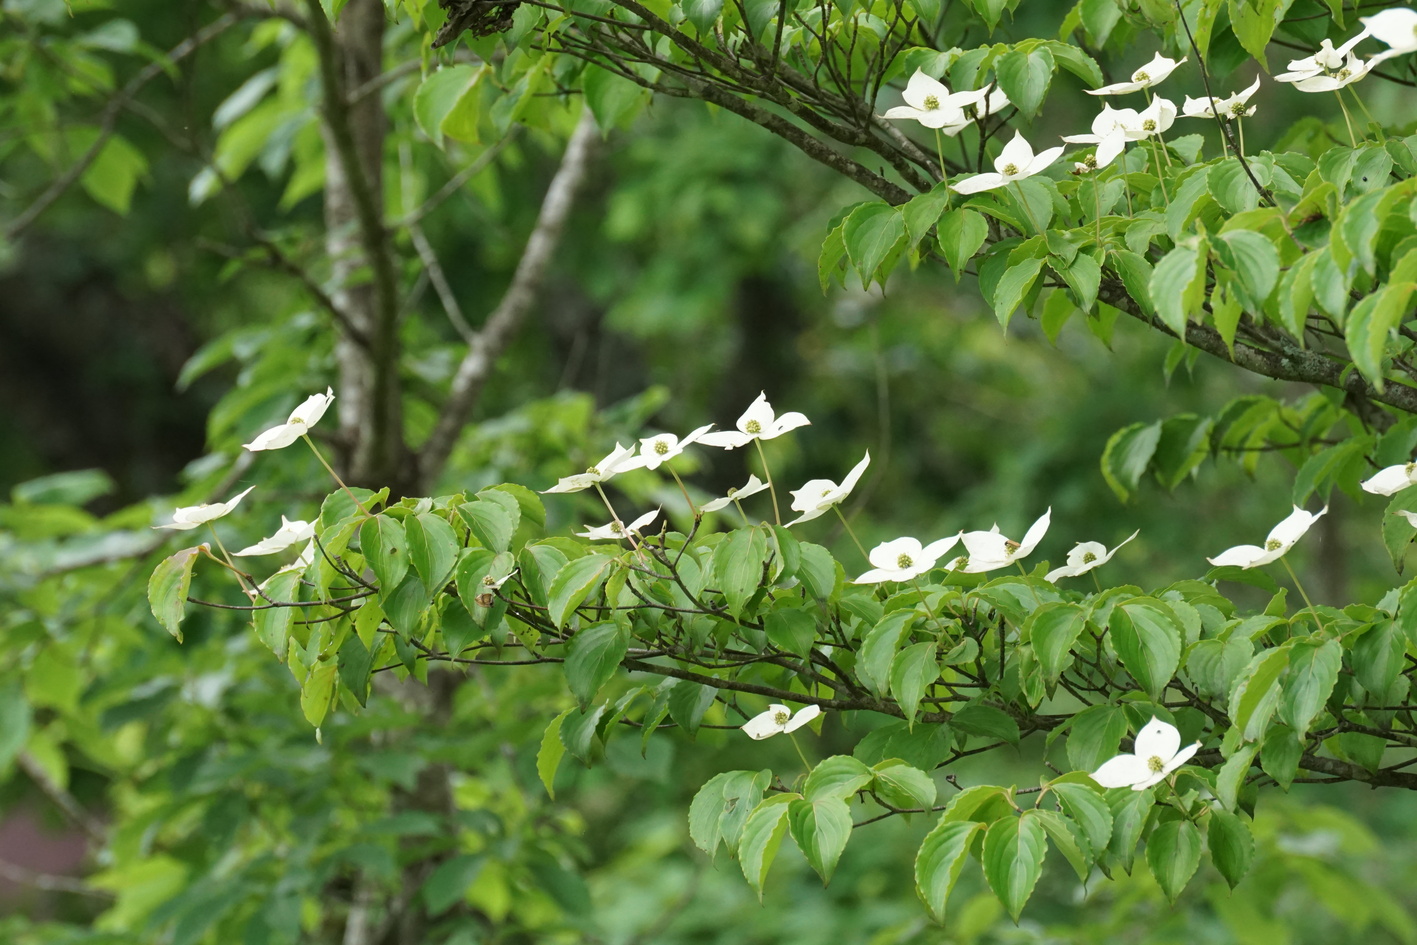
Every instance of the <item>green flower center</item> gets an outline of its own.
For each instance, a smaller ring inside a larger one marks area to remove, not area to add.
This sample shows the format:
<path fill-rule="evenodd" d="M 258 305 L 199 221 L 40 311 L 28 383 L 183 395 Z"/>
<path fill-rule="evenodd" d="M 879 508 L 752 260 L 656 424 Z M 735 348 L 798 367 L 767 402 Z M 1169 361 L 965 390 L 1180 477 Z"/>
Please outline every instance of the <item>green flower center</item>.
<path fill-rule="evenodd" d="M 1346 68 L 1339 70 L 1336 77 L 1340 80 L 1345 80 L 1349 78 L 1351 74 L 1350 70 Z"/>
<path fill-rule="evenodd" d="M 1002 172 L 1004 176 L 1015 176 L 1020 172 L 1018 166 L 1012 163 L 1008 163 L 1003 169 Z"/>
<path fill-rule="evenodd" d="M 490 576 L 492 575 L 488 575 L 483 577 L 483 585 L 490 587 L 495 587 L 497 583 L 495 579 Z"/>
<path fill-rule="evenodd" d="M 731 487 L 727 492 L 727 498 L 733 498 L 738 494 L 739 490 L 737 487 Z"/>
<path fill-rule="evenodd" d="M 830 495 L 832 491 L 831 489 L 825 489 L 820 493 L 821 497 L 825 497 Z"/>
<path fill-rule="evenodd" d="M 610 524 L 610 529 L 612 533 L 619 535 L 624 533 L 623 525 L 618 520 Z"/>
<path fill-rule="evenodd" d="M 1147 765 L 1150 771 L 1154 774 L 1160 774 L 1164 769 L 1165 765 L 1163 760 L 1158 756 L 1153 755 L 1147 759 Z"/>
<path fill-rule="evenodd" d="M 1096 169 L 1098 165 L 1095 153 L 1090 153 L 1083 159 L 1083 163 L 1090 169 Z"/>
<path fill-rule="evenodd" d="M 1417 462 L 1409 462 L 1404 468 L 1405 473 L 1409 478 L 1413 476 L 1415 470 L 1417 472 Z"/>
<path fill-rule="evenodd" d="M 970 559 L 968 555 L 959 556 L 952 564 L 951 570 L 960 570 L 968 567 Z"/>
<path fill-rule="evenodd" d="M 1094 553 L 1088 550 L 1083 556 L 1081 561 L 1085 564 L 1090 564 L 1098 560 L 1098 556 Z"/>
<path fill-rule="evenodd" d="M 586 472 L 588 475 L 599 476 L 601 471 L 595 466 L 591 466 L 587 468 Z"/>
<path fill-rule="evenodd" d="M 911 568 L 913 565 L 913 560 L 910 555 L 902 553 L 898 556 L 897 563 L 897 568 L 903 570 Z"/>
<path fill-rule="evenodd" d="M 1151 119 L 1148 119 L 1143 122 L 1142 127 L 1145 132 L 1154 132 L 1157 128 L 1157 124 L 1155 120 Z"/>
<path fill-rule="evenodd" d="M 1132 81 L 1137 82 L 1150 82 L 1151 79 L 1148 73 L 1144 70 L 1140 70 L 1135 72 L 1132 78 Z"/>
<path fill-rule="evenodd" d="M 940 106 L 939 99 L 933 95 L 927 95 L 923 102 L 925 110 L 937 110 Z"/>
<path fill-rule="evenodd" d="M 776 724 L 783 727 L 790 719 L 790 713 L 783 711 L 774 712 L 773 719 Z"/>
<path fill-rule="evenodd" d="M 670 452 L 669 444 L 663 440 L 656 440 L 653 447 L 656 454 L 663 456 Z"/>
<path fill-rule="evenodd" d="M 1246 106 L 1244 102 L 1237 102 L 1231 105 L 1231 113 L 1236 117 L 1241 117 L 1245 114 Z"/>
<path fill-rule="evenodd" d="M 745 427 L 745 431 L 750 434 L 760 434 L 762 431 L 762 425 L 755 419 L 753 420 L 749 420 Z"/>
<path fill-rule="evenodd" d="M 1282 543 L 1276 539 L 1268 539 L 1265 545 L 1265 549 L 1268 551 L 1274 551 L 1278 550 L 1282 547 Z"/>

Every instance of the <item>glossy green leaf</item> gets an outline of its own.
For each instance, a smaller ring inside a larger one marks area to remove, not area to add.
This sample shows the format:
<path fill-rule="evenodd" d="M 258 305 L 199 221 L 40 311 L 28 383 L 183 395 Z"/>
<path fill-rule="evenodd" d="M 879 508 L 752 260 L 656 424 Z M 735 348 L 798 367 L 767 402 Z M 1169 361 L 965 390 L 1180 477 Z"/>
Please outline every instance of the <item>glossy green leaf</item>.
<path fill-rule="evenodd" d="M 180 625 L 184 615 L 194 562 L 204 546 L 200 546 L 181 550 L 163 560 L 148 579 L 147 591 L 150 609 L 160 624 L 181 644 L 183 638 Z"/>
<path fill-rule="evenodd" d="M 1038 818 L 1029 810 L 1017 817 L 1006 817 L 991 824 L 985 834 L 982 858 L 986 880 L 1011 917 L 1017 921 L 1041 874 L 1047 842 L 1044 828 Z"/>
<path fill-rule="evenodd" d="M 1200 833 L 1193 823 L 1183 820 L 1171 820 L 1160 824 L 1153 830 L 1147 841 L 1146 855 L 1148 866 L 1170 902 L 1174 903 L 1194 873 L 1199 864 L 1202 846 Z"/>
<path fill-rule="evenodd" d="M 915 858 L 915 881 L 917 893 L 936 922 L 943 924 L 946 919 L 948 898 L 960 876 L 974 840 L 985 828 L 982 823 L 971 821 L 949 821 L 942 818 L 921 843 Z"/>

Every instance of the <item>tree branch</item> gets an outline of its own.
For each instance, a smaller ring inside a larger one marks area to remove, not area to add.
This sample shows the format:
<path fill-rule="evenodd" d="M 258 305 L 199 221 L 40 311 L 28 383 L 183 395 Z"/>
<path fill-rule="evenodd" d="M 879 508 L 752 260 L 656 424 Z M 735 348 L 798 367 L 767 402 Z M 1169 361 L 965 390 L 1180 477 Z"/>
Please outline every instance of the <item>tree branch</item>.
<path fill-rule="evenodd" d="M 569 141 L 562 162 L 548 188 L 535 226 L 506 293 L 468 348 L 455 373 L 448 396 L 432 433 L 420 450 L 419 473 L 426 484 L 437 480 L 459 435 L 477 401 L 497 358 L 509 343 L 532 306 L 554 252 L 558 246 L 578 187 L 582 180 L 597 130 L 591 112 L 586 108 Z"/>

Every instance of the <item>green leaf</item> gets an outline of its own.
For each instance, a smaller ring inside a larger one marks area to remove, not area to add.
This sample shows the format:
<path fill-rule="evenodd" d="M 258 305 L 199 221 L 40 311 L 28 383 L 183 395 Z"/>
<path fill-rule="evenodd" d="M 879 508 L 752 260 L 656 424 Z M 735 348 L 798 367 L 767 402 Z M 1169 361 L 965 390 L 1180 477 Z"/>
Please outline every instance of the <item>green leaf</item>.
<path fill-rule="evenodd" d="M 1086 882 L 1090 875 L 1092 865 L 1095 859 L 1091 845 L 1083 834 L 1080 827 L 1063 814 L 1047 809 L 1036 809 L 1029 813 L 1039 821 L 1055 848 L 1059 851 L 1073 868 L 1080 882 Z"/>
<path fill-rule="evenodd" d="M 839 797 L 822 797 L 814 800 L 802 798 L 793 801 L 789 806 L 789 825 L 793 837 L 806 858 L 825 883 L 829 882 L 839 859 L 850 837 L 852 822 L 849 804 Z"/>
<path fill-rule="evenodd" d="M 1407 645 L 1406 635 L 1394 621 L 1384 620 L 1374 625 L 1359 636 L 1352 650 L 1351 661 L 1354 674 L 1359 682 L 1372 696 L 1375 702 L 1381 702 L 1403 669 Z"/>
<path fill-rule="evenodd" d="M 1110 618 L 1108 631 L 1122 665 L 1151 697 L 1158 701 L 1179 666 L 1183 632 L 1174 615 L 1162 602 L 1139 598 L 1115 607 Z"/>
<path fill-rule="evenodd" d="M 507 509 L 498 501 L 481 498 L 458 507 L 458 512 L 483 547 L 496 552 L 508 551 L 517 524 Z"/>
<path fill-rule="evenodd" d="M 338 669 L 337 661 L 332 658 L 320 658 L 310 670 L 301 687 L 300 703 L 303 713 L 310 725 L 318 729 L 335 701 Z"/>
<path fill-rule="evenodd" d="M 1121 279 L 1128 293 L 1146 315 L 1155 315 L 1155 307 L 1150 290 L 1150 286 L 1153 270 L 1149 262 L 1143 257 L 1131 251 L 1115 249 L 1108 254 L 1108 263 Z"/>
<path fill-rule="evenodd" d="M 647 90 L 620 75 L 592 64 L 587 64 L 582 77 L 582 89 L 597 126 L 604 134 L 617 127 L 628 125 L 649 101 L 651 93 Z"/>
<path fill-rule="evenodd" d="M 138 182 L 147 175 L 148 163 L 144 155 L 125 138 L 118 134 L 112 134 L 80 177 L 80 184 L 94 201 L 122 216 L 126 216 L 130 208 L 132 195 Z"/>
<path fill-rule="evenodd" d="M 1108 849 L 1113 827 L 1113 814 L 1104 797 L 1086 783 L 1058 782 L 1050 785 L 1049 789 L 1058 799 L 1063 809 L 1083 833 L 1094 852 L 1100 852 Z"/>
<path fill-rule="evenodd" d="M 481 871 L 485 857 L 481 854 L 459 854 L 444 861 L 435 868 L 421 890 L 421 895 L 430 915 L 435 916 L 441 915 L 462 899 Z"/>
<path fill-rule="evenodd" d="M 881 202 L 864 204 L 849 215 L 843 223 L 843 239 L 848 256 L 861 279 L 863 288 L 876 278 L 879 269 L 896 248 L 906 239 L 906 224 L 904 214 L 897 208 Z"/>
<path fill-rule="evenodd" d="M 970 261 L 982 247 L 988 236 L 988 224 L 983 215 L 972 209 L 965 208 L 948 211 L 939 220 L 937 226 L 938 242 L 948 264 L 958 282 Z"/>
<path fill-rule="evenodd" d="M 1153 789 L 1149 788 L 1139 792 L 1122 790 L 1110 792 L 1108 798 L 1113 818 L 1113 830 L 1108 849 L 1109 853 L 1126 872 L 1131 873 L 1136 848 L 1150 815 L 1155 799 Z"/>
<path fill-rule="evenodd" d="M 424 513 L 406 518 L 404 525 L 410 559 L 424 586 L 435 592 L 447 584 L 457 560 L 459 545 L 455 532 L 445 519 L 429 513 Z"/>
<path fill-rule="evenodd" d="M 461 140 L 476 140 L 474 120 L 469 128 L 469 110 L 475 117 L 478 97 L 475 87 L 486 71 L 486 67 L 459 64 L 439 69 L 426 77 L 414 94 L 413 105 L 414 117 L 423 133 L 441 147 L 445 132 Z"/>
<path fill-rule="evenodd" d="M 567 709 L 552 720 L 545 729 L 537 755 L 537 769 L 538 775 L 550 798 L 554 799 L 554 782 L 560 763 L 566 752 L 566 747 L 560 736 L 562 725 L 567 716 L 574 710 Z"/>
<path fill-rule="evenodd" d="M 1187 322 L 1200 309 L 1205 290 L 1206 255 L 1196 246 L 1178 245 L 1159 261 L 1153 271 L 1149 286 L 1149 291 L 1159 318 L 1178 337 L 1184 339 Z"/>
<path fill-rule="evenodd" d="M 1120 429 L 1109 438 L 1101 459 L 1101 469 L 1105 480 L 1122 502 L 1127 502 L 1137 489 L 1142 476 L 1146 471 L 1159 444 L 1163 430 L 1161 422 L 1148 424 L 1136 423 Z"/>
<path fill-rule="evenodd" d="M 1254 856 L 1254 842 L 1249 828 L 1240 817 L 1226 810 L 1217 808 L 1211 810 L 1208 834 L 1208 841 L 1212 863 L 1233 890 L 1249 871 Z"/>
<path fill-rule="evenodd" d="M 983 847 L 983 868 L 989 885 L 1016 923 L 1041 874 L 1046 847 L 1045 829 L 1030 810 L 1017 817 L 1007 816 L 989 826 L 985 835 Z"/>
<path fill-rule="evenodd" d="M 670 691 L 668 699 L 669 716 L 690 735 L 694 735 L 697 731 L 704 714 L 716 699 L 717 689 L 713 687 L 691 682 L 679 681 Z"/>
<path fill-rule="evenodd" d="M 874 694 L 884 696 L 888 690 L 890 672 L 902 635 L 915 620 L 916 614 L 914 610 L 896 610 L 885 616 L 867 633 L 858 655 L 856 668 L 859 678 Z"/>
<path fill-rule="evenodd" d="M 874 772 L 858 759 L 851 756 L 838 755 L 829 757 L 815 766 L 804 783 L 802 793 L 805 798 L 813 801 L 825 798 L 845 799 L 868 786 L 874 778 Z"/>
<path fill-rule="evenodd" d="M 928 773 L 900 759 L 892 758 L 876 764 L 873 768 L 875 783 L 873 790 L 889 803 L 898 808 L 919 808 L 927 812 L 934 806 L 937 795 L 937 786 Z"/>
<path fill-rule="evenodd" d="M 24 747 L 29 738 L 32 722 L 32 709 L 20 685 L 11 684 L 0 687 L 0 772 L 5 771 Z"/>
<path fill-rule="evenodd" d="M 1255 741 L 1261 737 L 1278 703 L 1278 680 L 1289 665 L 1288 646 L 1282 646 L 1264 650 L 1257 654 L 1236 681 L 1229 694 L 1228 703 L 1230 719 L 1246 741 Z"/>
<path fill-rule="evenodd" d="M 816 600 L 827 601 L 834 599 L 839 588 L 838 565 L 827 549 L 819 545 L 807 542 L 799 542 L 799 550 L 801 558 L 797 575 L 807 593 Z"/>
<path fill-rule="evenodd" d="M 1170 902 L 1174 904 L 1199 865 L 1201 853 L 1201 836 L 1194 824 L 1185 820 L 1173 820 L 1159 824 L 1153 831 L 1147 841 L 1146 855 L 1148 866 Z"/>
<path fill-rule="evenodd" d="M 1279 710 L 1280 715 L 1301 739 L 1307 734 L 1310 725 L 1329 698 L 1336 683 L 1342 664 L 1342 645 L 1336 640 L 1318 641 L 1298 640 L 1290 649 L 1289 669 Z"/>
<path fill-rule="evenodd" d="M 766 875 L 776 855 L 788 827 L 787 817 L 790 805 L 801 797 L 793 793 L 783 793 L 769 796 L 759 803 L 749 816 L 744 826 L 739 847 L 740 864 L 746 878 L 758 895 L 761 903 Z"/>
<path fill-rule="evenodd" d="M 573 710 L 564 714 L 558 734 L 563 745 L 576 758 L 589 765 L 594 747 L 597 727 L 606 710 L 606 706 L 602 704 L 594 706 L 588 711 L 579 711 Z"/>
<path fill-rule="evenodd" d="M 946 918 L 947 900 L 961 873 L 976 835 L 985 829 L 983 824 L 972 821 L 954 822 L 945 820 L 944 816 L 926 837 L 918 850 L 915 861 L 915 881 L 917 893 L 936 922 L 943 924 Z"/>
<path fill-rule="evenodd" d="M 950 199 L 951 192 L 946 181 L 941 181 L 925 193 L 917 195 L 904 205 L 902 209 L 910 246 L 915 247 L 924 239 L 939 220 Z"/>
<path fill-rule="evenodd" d="M 1030 615 L 1024 627 L 1024 635 L 1032 644 L 1040 666 L 1050 684 L 1056 683 L 1059 677 L 1074 661 L 1072 647 L 1086 626 L 1086 612 L 1080 605 L 1061 602 L 1050 602 L 1037 609 Z"/>
<path fill-rule="evenodd" d="M 1044 260 L 1036 257 L 1024 259 L 1008 268 L 1000 278 L 993 295 L 993 308 L 1001 327 L 1007 328 L 1012 316 L 1039 278 Z"/>
<path fill-rule="evenodd" d="M 617 622 L 609 621 L 582 628 L 571 639 L 563 667 L 569 687 L 583 711 L 588 707 L 601 687 L 614 675 L 627 651 L 629 643 L 629 629 Z"/>
<path fill-rule="evenodd" d="M 183 638 L 180 627 L 189 590 L 193 566 L 197 556 L 205 546 L 198 546 L 178 551 L 160 563 L 149 578 L 147 590 L 150 609 L 160 624 L 181 644 Z"/>
<path fill-rule="evenodd" d="M 1000 88 L 1025 117 L 1035 117 L 1046 96 L 1055 70 L 1054 57 L 1046 46 L 1038 46 L 1029 51 L 1016 48 L 995 61 L 995 74 Z"/>
<path fill-rule="evenodd" d="M 1250 770 L 1254 757 L 1258 753 L 1260 746 L 1256 741 L 1241 746 L 1224 762 L 1217 773 L 1215 794 L 1225 808 L 1233 811 L 1237 807 L 1239 791 Z"/>
<path fill-rule="evenodd" d="M 998 739 L 1016 745 L 1021 737 L 1017 723 L 1009 714 L 993 706 L 978 703 L 971 705 L 967 705 L 953 713 L 949 721 L 951 728 L 963 733 Z"/>
<path fill-rule="evenodd" d="M 1279 254 L 1273 243 L 1266 237 L 1252 230 L 1235 230 L 1221 234 L 1212 245 L 1221 261 L 1238 276 L 1252 303 L 1248 310 L 1257 311 L 1273 290 L 1279 278 L 1280 262 Z"/>
<path fill-rule="evenodd" d="M 940 678 L 940 668 L 935 658 L 937 645 L 933 640 L 912 645 L 898 652 L 891 666 L 890 677 L 891 692 L 904 712 L 908 724 L 913 726 L 920 701 L 928 687 Z"/>
<path fill-rule="evenodd" d="M 817 638 L 817 629 L 816 620 L 812 613 L 802 609 L 781 609 L 768 612 L 763 619 L 765 633 L 770 643 L 782 650 L 805 659 L 809 656 Z"/>
<path fill-rule="evenodd" d="M 1120 706 L 1108 705 L 1098 705 L 1089 707 L 1074 715 L 1068 730 L 1067 751 L 1069 762 L 1074 770 L 1095 771 L 1102 763 L 1118 754 L 1121 741 L 1127 731 L 1126 711 Z"/>
<path fill-rule="evenodd" d="M 1383 362 L 1391 334 L 1409 314 L 1411 296 L 1417 288 L 1417 283 L 1403 282 L 1388 285 L 1359 302 L 1348 315 L 1344 328 L 1347 346 L 1356 367 L 1380 391 L 1384 390 Z"/>
<path fill-rule="evenodd" d="M 736 854 L 744 826 L 750 814 L 760 803 L 767 786 L 771 783 L 772 773 L 767 769 L 759 771 L 734 771 L 724 772 L 710 779 L 696 794 L 689 808 L 689 828 L 691 838 L 695 844 L 712 858 L 721 842 L 732 854 Z"/>
<path fill-rule="evenodd" d="M 360 530 L 361 548 L 368 564 L 374 571 L 380 586 L 381 595 L 389 595 L 401 583 L 409 567 L 409 558 L 405 532 L 398 522 L 386 515 L 377 515 L 364 523 Z"/>
<path fill-rule="evenodd" d="M 740 616 L 745 605 L 756 593 L 764 579 L 764 566 L 771 551 L 766 537 L 760 529 L 744 527 L 735 531 L 715 547 L 712 559 L 712 571 L 716 578 L 718 588 L 723 592 L 730 614 Z"/>
<path fill-rule="evenodd" d="M 618 562 L 615 558 L 598 554 L 590 554 L 568 562 L 557 573 L 548 590 L 548 615 L 557 628 L 563 628 L 570 617 L 585 600 L 601 588 Z"/>
<path fill-rule="evenodd" d="M 709 35 L 722 10 L 723 0 L 683 0 L 681 7 L 686 17 L 696 28 L 701 36 Z"/>
<path fill-rule="evenodd" d="M 299 607 L 269 607 L 265 609 L 254 611 L 252 617 L 254 631 L 258 639 L 276 655 L 277 659 L 284 660 L 288 651 L 290 627 Z M 264 583 L 264 594 L 272 601 L 288 602 L 294 600 L 302 572 L 298 570 L 284 570 L 278 572 Z"/>

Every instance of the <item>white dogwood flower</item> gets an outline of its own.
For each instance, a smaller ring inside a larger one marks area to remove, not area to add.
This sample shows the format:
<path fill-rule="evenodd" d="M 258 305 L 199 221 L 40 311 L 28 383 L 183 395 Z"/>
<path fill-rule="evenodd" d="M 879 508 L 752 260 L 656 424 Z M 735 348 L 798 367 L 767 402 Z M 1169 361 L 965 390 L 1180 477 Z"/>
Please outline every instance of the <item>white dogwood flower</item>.
<path fill-rule="evenodd" d="M 705 513 L 721 510 L 734 501 L 756 494 L 767 489 L 769 485 L 751 474 L 745 486 L 729 489 L 726 496 L 709 501 L 700 506 L 700 511 Z"/>
<path fill-rule="evenodd" d="M 907 104 L 890 108 L 882 117 L 893 120 L 908 119 L 917 121 L 927 128 L 940 129 L 955 125 L 962 127 L 969 121 L 964 112 L 964 106 L 976 105 L 985 100 L 988 94 L 987 89 L 953 93 L 942 83 L 917 69 L 908 81 L 906 89 L 900 94 Z"/>
<path fill-rule="evenodd" d="M 912 537 L 904 537 L 878 545 L 867 556 L 874 568 L 864 573 L 852 582 L 858 584 L 873 584 L 888 581 L 909 581 L 931 570 L 941 556 L 951 549 L 961 538 L 958 534 L 922 546 L 921 542 Z"/>
<path fill-rule="evenodd" d="M 634 447 L 625 447 L 617 442 L 614 450 L 595 465 L 590 467 L 584 472 L 561 478 L 555 485 L 542 493 L 570 493 L 582 491 L 607 480 L 621 472 L 641 467 L 645 464 Z"/>
<path fill-rule="evenodd" d="M 234 556 L 266 555 L 283 551 L 294 544 L 312 539 L 314 534 L 314 524 L 303 520 L 290 521 L 282 514 L 282 525 L 274 534 L 254 544 L 233 553 Z"/>
<path fill-rule="evenodd" d="M 254 487 L 253 485 L 224 503 L 210 503 L 187 507 L 179 507 L 173 511 L 173 522 L 153 527 L 158 528 L 178 530 L 189 530 L 229 514 Z"/>
<path fill-rule="evenodd" d="M 1020 542 L 1015 542 L 1000 534 L 996 524 L 990 531 L 976 531 L 964 532 L 960 537 L 965 546 L 966 554 L 955 559 L 948 565 L 948 569 L 968 573 L 981 573 L 1012 565 L 1031 554 L 1046 533 L 1051 522 L 1051 507 L 1032 524 Z"/>
<path fill-rule="evenodd" d="M 713 427 L 711 422 L 696 429 L 682 439 L 673 434 L 663 434 L 641 439 L 640 460 L 645 469 L 656 469 L 660 465 L 678 456 L 689 446 L 697 442 Z"/>
<path fill-rule="evenodd" d="M 951 184 L 950 188 L 961 194 L 971 194 L 998 188 L 1034 176 L 1053 164 L 1065 149 L 1060 146 L 1035 154 L 1031 146 L 1019 132 L 1004 148 L 994 162 L 996 173 L 984 173 L 966 177 Z"/>
<path fill-rule="evenodd" d="M 1114 159 L 1122 153 L 1128 138 L 1128 129 L 1139 122 L 1139 113 L 1132 108 L 1116 109 L 1104 103 L 1104 108 L 1093 120 L 1090 134 L 1061 136 L 1064 142 L 1096 145 L 1095 163 L 1083 166 L 1088 170 L 1103 168 L 1111 164 Z"/>
<path fill-rule="evenodd" d="M 777 417 L 765 397 L 765 392 L 761 392 L 757 398 L 738 419 L 736 431 L 721 431 L 704 434 L 699 441 L 705 445 L 724 448 L 729 450 L 743 446 L 756 439 L 771 439 L 810 423 L 807 417 L 799 412 L 792 411 Z"/>
<path fill-rule="evenodd" d="M 1389 496 L 1417 483 L 1417 461 L 1389 466 L 1359 484 L 1363 490 L 1373 494 Z"/>
<path fill-rule="evenodd" d="M 1288 66 L 1291 71 L 1275 75 L 1274 80 L 1292 84 L 1301 91 L 1310 92 L 1335 91 L 1363 78 L 1370 68 L 1370 63 L 1362 61 L 1351 49 L 1364 35 L 1359 34 L 1341 47 L 1334 48 L 1330 40 L 1322 40 L 1321 49 L 1312 56 L 1291 61 Z"/>
<path fill-rule="evenodd" d="M 1271 563 L 1284 555 L 1307 531 L 1316 520 L 1328 511 L 1327 505 L 1317 513 L 1310 513 L 1295 505 L 1293 512 L 1273 528 L 1267 536 L 1264 546 L 1246 545 L 1232 547 L 1207 560 L 1216 567 L 1237 566 L 1246 569 Z"/>
<path fill-rule="evenodd" d="M 1179 730 L 1174 726 L 1155 717 L 1136 735 L 1133 753 L 1119 755 L 1106 762 L 1090 775 L 1103 788 L 1129 787 L 1135 791 L 1141 791 L 1159 782 L 1190 759 L 1200 747 L 1200 741 L 1181 748 Z"/>
<path fill-rule="evenodd" d="M 1391 8 L 1360 19 L 1365 28 L 1360 36 L 1371 36 L 1390 47 L 1374 57 L 1368 62 L 1370 67 L 1395 56 L 1417 51 L 1417 12 L 1409 8 Z"/>
<path fill-rule="evenodd" d="M 1045 577 L 1045 581 L 1054 582 L 1059 578 L 1077 576 L 1087 572 L 1108 562 L 1118 550 L 1137 536 L 1140 531 L 1135 531 L 1110 551 L 1100 542 L 1091 541 L 1078 543 L 1068 555 L 1066 564 L 1049 572 Z"/>
<path fill-rule="evenodd" d="M 793 498 L 791 509 L 802 514 L 786 525 L 790 526 L 817 518 L 845 499 L 852 491 L 870 462 L 869 450 L 863 458 L 847 475 L 839 485 L 830 480 L 822 479 L 810 480 L 800 488 L 791 492 Z"/>
<path fill-rule="evenodd" d="M 809 705 L 800 710 L 794 715 L 786 706 L 779 704 L 771 704 L 766 710 L 742 725 L 741 729 L 753 739 L 760 740 L 781 733 L 790 733 L 810 722 L 823 712 L 819 705 Z"/>
<path fill-rule="evenodd" d="M 1222 119 L 1226 120 L 1253 115 L 1257 107 L 1248 105 L 1249 98 L 1259 89 L 1260 81 L 1258 75 L 1251 86 L 1226 98 L 1220 99 L 1195 99 L 1188 96 L 1182 106 L 1181 113 L 1184 117 L 1211 118 L 1218 116 Z"/>
<path fill-rule="evenodd" d="M 659 510 L 655 509 L 640 516 L 626 526 L 617 519 L 601 526 L 591 527 L 585 531 L 576 533 L 577 537 L 582 537 L 592 540 L 623 540 L 630 534 L 638 535 L 641 528 L 651 522 L 658 516 Z"/>
<path fill-rule="evenodd" d="M 1164 80 L 1181 64 L 1185 63 L 1189 57 L 1183 57 L 1180 61 L 1174 60 L 1157 53 L 1152 60 L 1134 72 L 1130 81 L 1111 84 L 1095 90 L 1087 90 L 1088 94 L 1102 96 L 1125 94 L 1149 88 Z"/>
<path fill-rule="evenodd" d="M 280 449 L 290 445 L 308 432 L 324 414 L 335 398 L 330 387 L 324 394 L 316 394 L 309 397 L 293 410 L 285 423 L 269 429 L 260 434 L 250 443 L 243 445 L 249 451 L 260 451 Z"/>

